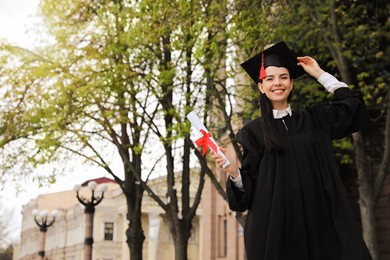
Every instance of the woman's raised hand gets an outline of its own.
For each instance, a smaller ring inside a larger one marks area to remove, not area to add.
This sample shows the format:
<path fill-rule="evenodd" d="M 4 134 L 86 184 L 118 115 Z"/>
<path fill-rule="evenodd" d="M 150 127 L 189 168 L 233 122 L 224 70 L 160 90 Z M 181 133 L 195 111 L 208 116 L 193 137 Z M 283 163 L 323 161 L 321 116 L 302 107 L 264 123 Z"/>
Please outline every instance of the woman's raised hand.
<path fill-rule="evenodd" d="M 316 60 L 309 56 L 306 56 L 302 57 L 297 57 L 298 62 L 297 64 L 303 68 L 307 73 L 317 79 L 324 73 L 324 70 L 322 70 Z"/>

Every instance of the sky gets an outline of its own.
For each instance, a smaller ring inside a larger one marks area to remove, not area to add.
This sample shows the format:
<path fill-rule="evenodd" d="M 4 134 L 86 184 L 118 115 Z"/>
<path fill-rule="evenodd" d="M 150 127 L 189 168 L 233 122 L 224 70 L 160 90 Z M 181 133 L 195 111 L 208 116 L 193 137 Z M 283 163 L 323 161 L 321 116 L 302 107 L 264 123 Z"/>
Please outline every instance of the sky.
<path fill-rule="evenodd" d="M 28 36 L 27 29 L 27 25 L 31 24 L 34 20 L 34 13 L 35 15 L 38 7 L 39 0 L 0 0 L 0 38 L 5 38 L 9 41 L 14 43 L 18 43 L 24 47 L 26 47 L 32 44 L 32 40 Z"/>
<path fill-rule="evenodd" d="M 32 181 L 26 181 L 20 184 L 23 191 L 16 194 L 14 185 L 9 184 L 5 186 L 3 191 L 0 190 L 0 209 L 5 208 L 7 212 L 13 212 L 14 216 L 12 219 L 12 237 L 13 241 L 18 241 L 20 234 L 20 229 L 22 218 L 21 211 L 23 206 L 31 200 L 35 198 L 40 194 L 44 194 L 72 189 L 75 184 L 80 184 L 87 180 L 105 176 L 105 173 L 99 169 L 94 169 L 84 166 L 83 167 L 80 162 L 80 166 L 76 166 L 74 172 L 59 176 L 56 183 L 52 185 L 45 185 L 39 189 L 39 183 Z M 4 38 L 9 42 L 25 48 L 32 48 L 36 43 L 34 39 L 39 38 L 39 35 L 34 35 L 31 29 L 34 23 L 40 20 L 36 17 L 39 0 L 0 0 L 0 38 Z M 40 171 L 45 170 L 41 168 Z"/>

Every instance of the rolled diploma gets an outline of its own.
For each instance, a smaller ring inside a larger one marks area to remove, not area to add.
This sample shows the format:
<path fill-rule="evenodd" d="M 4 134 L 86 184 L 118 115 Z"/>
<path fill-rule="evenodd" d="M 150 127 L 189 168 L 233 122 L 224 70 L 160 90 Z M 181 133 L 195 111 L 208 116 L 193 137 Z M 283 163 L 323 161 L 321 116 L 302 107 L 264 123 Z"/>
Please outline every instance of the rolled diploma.
<path fill-rule="evenodd" d="M 191 122 L 193 127 L 199 132 L 203 129 L 207 134 L 209 132 L 203 124 L 200 119 L 194 111 L 191 111 L 187 116 L 188 120 Z M 214 139 L 212 138 L 214 137 L 210 137 L 210 140 L 214 143 L 217 148 L 217 151 L 213 151 L 220 155 L 226 160 L 224 164 L 223 163 L 223 168 L 229 167 L 230 163 L 229 161 L 220 149 L 218 145 Z M 210 147 L 209 145 L 210 149 L 213 149 Z"/>

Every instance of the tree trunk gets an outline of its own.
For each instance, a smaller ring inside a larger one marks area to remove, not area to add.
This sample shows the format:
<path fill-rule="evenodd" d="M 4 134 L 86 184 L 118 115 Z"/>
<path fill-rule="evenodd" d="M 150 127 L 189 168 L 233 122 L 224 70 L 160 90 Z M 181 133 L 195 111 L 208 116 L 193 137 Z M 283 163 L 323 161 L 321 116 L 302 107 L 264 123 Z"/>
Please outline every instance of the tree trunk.
<path fill-rule="evenodd" d="M 175 245 L 174 243 L 175 251 L 175 260 L 187 260 L 188 258 L 187 251 L 188 243 L 188 239 L 183 238 L 182 240 L 181 236 L 178 236 L 175 240 Z"/>
<path fill-rule="evenodd" d="M 129 225 L 126 231 L 127 240 L 126 241 L 130 251 L 130 260 L 143 260 L 142 251 L 143 247 L 143 243 L 145 239 L 144 233 L 142 228 L 141 213 L 141 207 L 142 199 L 138 199 L 143 193 L 134 196 L 138 198 L 133 198 L 133 196 L 127 198 L 127 205 L 128 209 L 127 218 L 129 221 Z M 134 205 L 138 205 L 135 208 Z"/>
<path fill-rule="evenodd" d="M 191 234 L 192 225 L 190 224 L 185 220 L 176 218 L 176 219 L 171 221 L 170 223 L 171 227 L 171 233 L 173 237 L 174 242 L 175 254 L 175 260 L 186 260 L 188 259 L 188 255 L 187 251 L 188 247 L 188 241 Z"/>
<path fill-rule="evenodd" d="M 372 176 L 371 176 L 365 148 L 365 144 L 363 136 L 361 132 L 353 133 L 353 139 L 355 150 L 355 162 L 358 174 L 359 202 L 359 207 L 360 209 L 363 237 L 372 256 L 374 260 L 378 259 L 378 250 L 376 230 L 376 225 L 374 213 L 375 204 L 373 196 Z"/>
<path fill-rule="evenodd" d="M 129 226 L 126 232 L 127 238 L 127 244 L 130 250 L 130 259 L 133 260 L 141 260 L 143 259 L 142 252 L 143 244 L 145 237 L 142 229 L 138 228 L 141 222 L 139 217 L 133 216 L 129 216 L 130 215 L 135 215 L 138 213 L 131 213 L 133 214 L 128 214 L 129 223 Z M 134 220 L 136 221 L 131 221 Z"/>
<path fill-rule="evenodd" d="M 130 250 L 130 260 L 142 260 L 143 243 L 145 239 L 144 233 L 142 227 L 142 211 L 141 213 L 142 205 L 142 199 L 144 190 L 138 181 L 135 175 L 141 176 L 141 157 L 135 153 L 133 153 L 132 168 L 135 172 L 127 171 L 125 173 L 124 191 L 127 203 L 127 218 L 129 222 L 128 230 L 127 228 L 126 232 L 127 238 L 126 242 Z"/>
<path fill-rule="evenodd" d="M 373 182 L 369 163 L 365 147 L 365 141 L 361 132 L 357 132 L 352 135 L 354 145 L 355 157 L 355 164 L 357 171 L 358 179 L 359 201 L 359 208 L 360 208 L 363 237 L 374 260 L 378 259 L 379 252 L 378 254 L 376 227 L 376 222 L 374 214 L 375 203 L 373 189 Z M 350 65 L 343 54 L 342 45 L 342 35 L 339 30 L 336 12 L 336 1 L 332 0 L 330 3 L 330 12 L 331 30 L 333 39 L 327 37 L 325 32 L 322 34 L 325 42 L 326 42 L 331 53 L 336 62 L 338 69 L 340 72 L 342 81 L 349 85 L 353 85 L 354 81 L 351 76 Z"/>

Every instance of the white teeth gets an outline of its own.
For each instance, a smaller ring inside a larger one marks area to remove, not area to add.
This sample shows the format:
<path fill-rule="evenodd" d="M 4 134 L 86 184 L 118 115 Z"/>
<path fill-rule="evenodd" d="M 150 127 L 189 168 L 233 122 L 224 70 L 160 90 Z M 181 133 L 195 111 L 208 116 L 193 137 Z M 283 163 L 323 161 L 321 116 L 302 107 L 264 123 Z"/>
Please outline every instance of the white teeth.
<path fill-rule="evenodd" d="M 273 93 L 278 94 L 280 94 L 284 92 L 284 90 L 274 90 Z"/>

